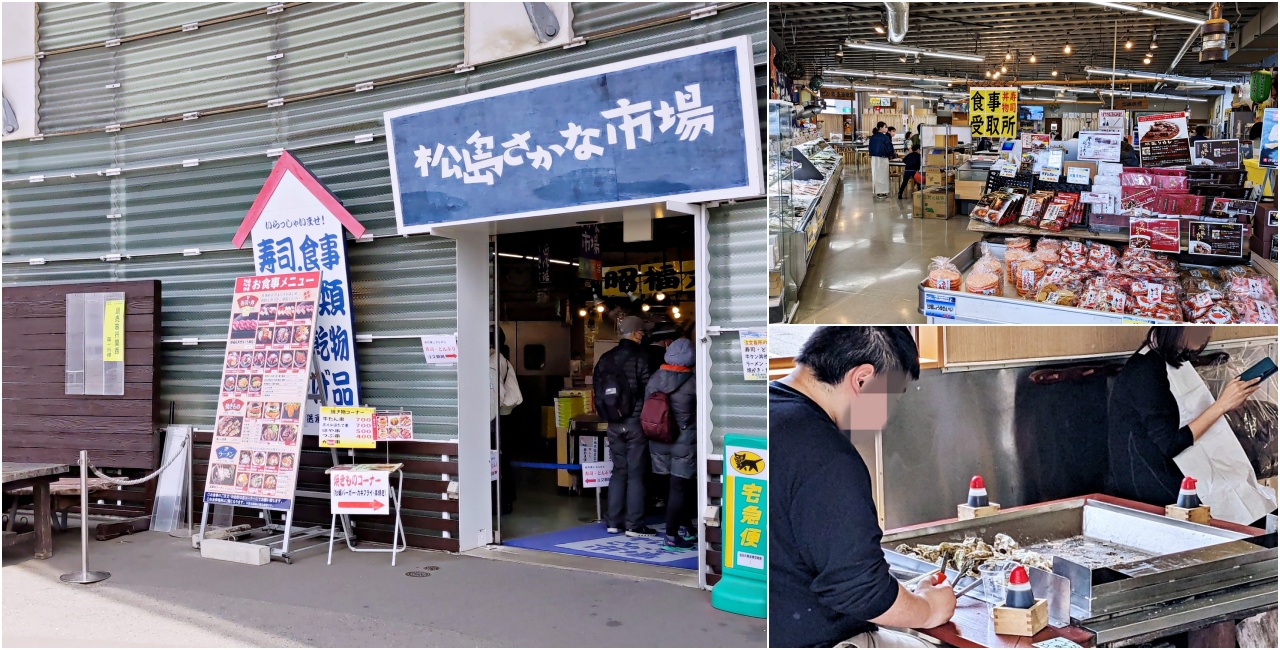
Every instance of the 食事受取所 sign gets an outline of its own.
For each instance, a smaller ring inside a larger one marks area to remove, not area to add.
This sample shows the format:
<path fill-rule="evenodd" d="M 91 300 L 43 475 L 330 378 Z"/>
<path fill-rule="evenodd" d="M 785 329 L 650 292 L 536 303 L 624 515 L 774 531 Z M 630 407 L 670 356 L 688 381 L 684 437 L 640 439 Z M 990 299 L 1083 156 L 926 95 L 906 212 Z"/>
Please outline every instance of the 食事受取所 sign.
<path fill-rule="evenodd" d="M 1017 134 L 1018 120 L 1018 89 L 1010 87 L 972 87 L 969 91 L 969 118 L 972 137 L 1011 138 Z"/>
<path fill-rule="evenodd" d="M 433 225 L 469 223 L 675 200 L 692 203 L 755 196 L 763 193 L 757 108 L 751 41 L 740 37 L 390 111 L 384 115 L 399 230 L 401 234 L 428 232 Z"/>

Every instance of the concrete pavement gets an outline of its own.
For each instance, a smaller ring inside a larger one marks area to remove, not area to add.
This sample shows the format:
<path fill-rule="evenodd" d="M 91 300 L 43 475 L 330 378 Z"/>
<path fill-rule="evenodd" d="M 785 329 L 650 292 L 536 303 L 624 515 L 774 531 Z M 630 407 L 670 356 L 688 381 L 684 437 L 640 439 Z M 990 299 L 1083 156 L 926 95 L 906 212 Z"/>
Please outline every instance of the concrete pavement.
<path fill-rule="evenodd" d="M 111 571 L 110 580 L 90 586 L 61 584 L 58 575 L 79 569 L 78 531 L 55 535 L 55 557 L 47 561 L 32 560 L 25 545 L 6 549 L 3 571 L 3 646 L 340 647 L 500 646 L 515 647 L 764 647 L 765 622 L 720 612 L 710 606 L 707 592 L 653 580 L 414 550 L 403 553 L 394 569 L 387 554 L 358 554 L 335 549 L 334 564 L 326 567 L 323 549 L 309 551 L 291 565 L 278 562 L 259 567 L 201 559 L 187 541 L 151 531 L 106 542 L 90 541 L 90 569 Z M 429 571 L 430 577 L 407 577 L 409 571 Z"/>

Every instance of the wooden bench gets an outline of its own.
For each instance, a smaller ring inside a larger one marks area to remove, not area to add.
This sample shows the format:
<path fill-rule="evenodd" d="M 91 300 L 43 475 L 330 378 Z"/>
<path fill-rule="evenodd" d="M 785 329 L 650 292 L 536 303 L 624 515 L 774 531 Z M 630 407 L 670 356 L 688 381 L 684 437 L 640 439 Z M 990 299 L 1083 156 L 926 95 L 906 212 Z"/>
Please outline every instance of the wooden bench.
<path fill-rule="evenodd" d="M 52 507 L 50 514 L 54 526 L 60 531 L 65 531 L 68 526 L 69 511 L 73 508 L 78 508 L 80 504 L 80 478 L 63 478 L 49 484 L 49 494 L 52 499 Z M 89 494 L 111 489 L 112 485 L 109 481 L 98 478 L 88 478 L 87 485 Z M 5 490 L 6 494 L 17 496 L 33 495 L 33 486 L 23 487 Z M 11 530 L 15 518 L 18 502 L 16 498 L 10 506 L 9 525 Z"/>

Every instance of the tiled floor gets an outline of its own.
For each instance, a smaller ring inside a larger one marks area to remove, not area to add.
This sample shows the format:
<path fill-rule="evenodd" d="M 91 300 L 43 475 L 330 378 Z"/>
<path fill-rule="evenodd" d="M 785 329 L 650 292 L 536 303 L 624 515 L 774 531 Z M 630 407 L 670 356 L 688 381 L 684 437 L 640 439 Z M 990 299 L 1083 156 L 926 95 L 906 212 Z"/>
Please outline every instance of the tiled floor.
<path fill-rule="evenodd" d="M 948 220 L 912 218 L 912 202 L 908 199 L 876 199 L 872 196 L 869 170 L 849 170 L 845 173 L 843 192 L 835 214 L 829 215 L 826 233 L 819 241 L 800 295 L 800 303 L 793 322 L 825 324 L 865 323 L 884 324 L 924 323 L 924 317 L 918 313 L 917 286 L 926 274 L 931 258 L 938 256 L 950 257 L 980 238 L 980 234 L 967 231 L 968 218 L 954 217 Z"/>

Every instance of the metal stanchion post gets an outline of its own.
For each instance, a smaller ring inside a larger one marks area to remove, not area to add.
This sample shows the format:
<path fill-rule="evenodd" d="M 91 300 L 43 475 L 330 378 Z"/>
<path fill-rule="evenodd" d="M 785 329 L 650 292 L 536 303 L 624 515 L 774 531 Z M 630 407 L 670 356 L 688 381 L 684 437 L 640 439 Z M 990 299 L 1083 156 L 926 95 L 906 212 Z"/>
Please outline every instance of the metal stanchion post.
<path fill-rule="evenodd" d="M 88 571 L 88 490 L 87 481 L 89 461 L 86 450 L 81 450 L 79 458 L 81 485 L 81 505 L 80 509 L 81 525 L 81 571 L 69 573 L 59 576 L 62 582 L 78 584 L 89 584 L 98 582 L 109 578 L 111 573 L 103 571 Z"/>
<path fill-rule="evenodd" d="M 601 489 L 598 485 L 595 490 L 596 512 L 596 522 L 602 521 L 601 504 Z"/>

